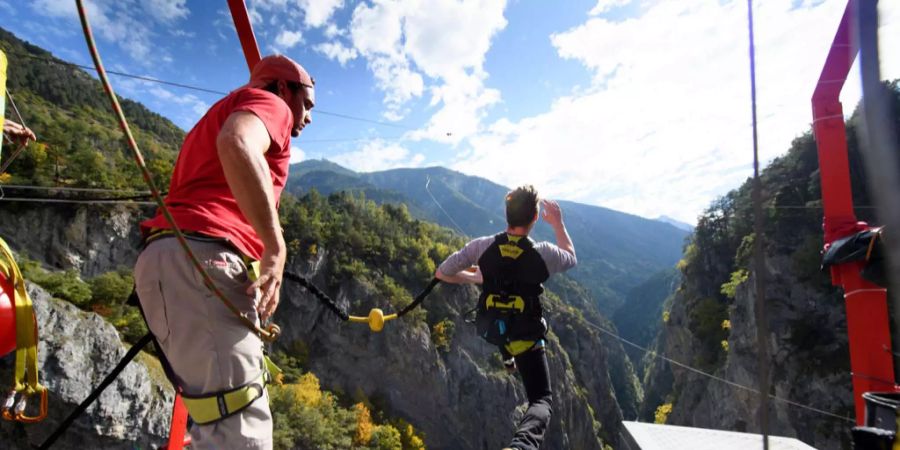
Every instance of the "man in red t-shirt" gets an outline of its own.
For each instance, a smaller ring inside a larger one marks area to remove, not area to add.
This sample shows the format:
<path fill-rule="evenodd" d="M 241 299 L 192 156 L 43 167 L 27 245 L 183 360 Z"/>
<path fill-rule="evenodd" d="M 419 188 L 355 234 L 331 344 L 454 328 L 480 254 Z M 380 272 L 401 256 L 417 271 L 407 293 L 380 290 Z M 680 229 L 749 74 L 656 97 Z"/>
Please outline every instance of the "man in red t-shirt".
<path fill-rule="evenodd" d="M 286 250 L 277 212 L 278 202 L 288 174 L 291 136 L 297 137 L 310 121 L 314 101 L 314 82 L 303 67 L 283 55 L 264 57 L 252 70 L 250 82 L 217 102 L 187 135 L 176 163 L 165 204 L 181 230 L 188 236 L 191 248 L 218 287 L 243 314 L 258 324 L 270 318 L 278 304 Z M 159 343 L 185 398 L 210 396 L 257 383 L 264 372 L 262 342 L 206 286 L 170 232 L 171 226 L 160 213 L 140 225 L 147 243 L 135 266 L 136 289 L 149 327 Z M 272 445 L 272 421 L 265 390 L 250 390 L 252 401 L 235 404 L 222 396 L 215 420 L 203 420 L 206 413 L 187 405 L 195 424 L 190 431 L 195 449 L 270 449 Z M 250 260 L 259 261 L 259 275 L 254 279 L 248 266 Z"/>

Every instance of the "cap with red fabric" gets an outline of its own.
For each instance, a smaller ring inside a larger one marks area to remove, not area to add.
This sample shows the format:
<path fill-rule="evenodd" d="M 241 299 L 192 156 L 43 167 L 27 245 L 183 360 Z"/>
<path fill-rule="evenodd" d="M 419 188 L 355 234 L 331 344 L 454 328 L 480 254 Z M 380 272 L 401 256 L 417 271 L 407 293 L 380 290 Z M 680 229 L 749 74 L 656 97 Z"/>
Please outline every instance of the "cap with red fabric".
<path fill-rule="evenodd" d="M 314 81 L 303 67 L 291 59 L 283 55 L 271 55 L 263 58 L 255 65 L 251 73 L 250 80 L 246 86 L 256 88 L 262 88 L 274 81 L 281 80 L 299 83 L 304 86 L 312 88 L 314 85 Z"/>

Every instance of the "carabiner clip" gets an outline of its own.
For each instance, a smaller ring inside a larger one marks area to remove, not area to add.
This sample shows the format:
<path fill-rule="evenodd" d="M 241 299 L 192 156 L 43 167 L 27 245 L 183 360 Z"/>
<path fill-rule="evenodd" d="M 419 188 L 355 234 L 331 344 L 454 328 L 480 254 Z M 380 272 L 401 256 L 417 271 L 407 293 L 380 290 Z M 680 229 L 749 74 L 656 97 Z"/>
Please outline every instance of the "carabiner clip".
<path fill-rule="evenodd" d="M 29 424 L 43 421 L 48 416 L 48 390 L 45 386 L 38 395 L 40 395 L 40 408 L 38 416 L 30 416 L 26 415 L 25 410 L 26 399 L 29 394 L 23 394 L 21 401 L 22 407 L 16 409 L 16 415 L 15 419 L 19 422 Z"/>
<path fill-rule="evenodd" d="M 5 420 L 11 421 L 15 420 L 15 415 L 9 411 L 15 407 L 15 402 L 16 390 L 11 390 L 8 395 L 6 399 L 2 408 L 2 412 L 0 412 L 0 416 Z"/>
<path fill-rule="evenodd" d="M 28 416 L 25 411 L 27 406 L 29 394 L 23 393 L 17 402 L 15 401 L 16 391 L 11 391 L 6 400 L 2 412 L 2 418 L 11 421 L 17 421 L 23 423 L 36 423 L 44 420 L 48 414 L 48 390 L 44 387 L 40 393 L 40 406 L 39 415 L 35 416 Z"/>

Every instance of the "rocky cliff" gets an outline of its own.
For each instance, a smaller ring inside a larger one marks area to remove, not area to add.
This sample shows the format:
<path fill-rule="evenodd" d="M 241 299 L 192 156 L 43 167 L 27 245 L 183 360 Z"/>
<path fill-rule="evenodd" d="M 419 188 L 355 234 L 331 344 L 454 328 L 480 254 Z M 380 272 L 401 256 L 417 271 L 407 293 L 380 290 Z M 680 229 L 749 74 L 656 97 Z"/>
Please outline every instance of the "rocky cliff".
<path fill-rule="evenodd" d="M 850 434 L 854 416 L 845 308 L 840 289 L 831 285 L 828 274 L 820 270 L 822 241 L 822 208 L 816 145 L 810 132 L 796 139 L 787 153 L 773 162 L 762 174 L 764 212 L 764 299 L 767 305 L 768 347 L 771 381 L 770 428 L 772 434 L 796 437 L 822 450 L 851 449 Z M 759 384 L 755 308 L 756 296 L 752 249 L 755 238 L 749 181 L 712 204 L 702 216 L 679 265 L 684 277 L 664 316 L 668 318 L 654 344 L 655 350 L 673 359 L 701 369 L 730 382 L 756 389 Z M 756 412 L 760 401 L 751 392 L 656 360 L 647 360 L 646 394 L 641 409 L 642 417 L 651 421 L 658 406 L 671 403 L 672 408 L 667 423 L 753 432 L 761 430 Z M 870 205 L 862 162 L 855 135 L 857 115 L 847 121 L 848 151 L 854 205 Z M 895 81 L 892 85 L 895 122 L 900 116 L 900 92 Z M 872 209 L 862 207 L 856 211 L 857 219 L 874 223 Z"/>
<path fill-rule="evenodd" d="M 22 424 L 0 420 L 0 449 L 22 449 L 41 444 L 71 412 L 117 364 L 127 351 L 115 329 L 96 314 L 83 312 L 66 302 L 54 299 L 41 288 L 29 283 L 28 292 L 34 302 L 40 337 L 38 352 L 40 380 L 49 390 L 49 417 L 38 424 Z M 153 448 L 163 444 L 167 440 L 169 416 L 174 394 L 156 360 L 150 356 L 142 354 L 131 363 L 82 416 L 77 419 L 52 448 L 63 450 Z M 13 354 L 0 359 L 0 381 L 6 387 L 11 380 L 14 366 Z"/>
<path fill-rule="evenodd" d="M 791 273 L 791 262 L 783 256 L 770 255 L 766 268 L 766 291 L 772 396 L 845 417 L 854 417 L 845 315 L 841 295 L 809 287 Z M 664 402 L 674 404 L 667 423 L 680 425 L 751 432 L 760 432 L 758 417 L 759 396 L 751 392 L 653 359 L 648 362 L 649 372 L 647 394 L 642 412 L 645 420 L 652 420 L 655 409 Z M 754 389 L 758 388 L 758 373 L 754 274 L 738 288 L 728 312 L 731 327 L 727 339 L 727 350 L 721 349 L 723 359 L 716 368 L 707 369 L 718 377 Z M 770 434 L 795 437 L 821 450 L 850 449 L 849 432 L 854 423 L 824 415 L 777 400 L 770 400 Z M 699 303 L 692 298 L 692 286 L 684 286 L 672 303 L 669 319 L 661 333 L 656 350 L 677 361 L 695 365 L 700 362 L 697 349 L 705 346 L 705 338 L 691 331 L 690 323 Z"/>
<path fill-rule="evenodd" d="M 494 349 L 482 342 L 462 317 L 477 296 L 473 287 L 439 286 L 424 304 L 425 314 L 389 323 L 382 333 L 371 333 L 366 326 L 340 323 L 303 289 L 286 281 L 276 319 L 285 331 L 274 349 L 308 348 L 305 368 L 318 375 L 324 388 L 351 397 L 363 394 L 380 410 L 393 417 L 402 417 L 423 433 L 429 449 L 498 449 L 507 443 L 528 402 L 520 381 L 504 371 Z M 548 347 L 554 393 L 554 414 L 544 449 L 602 449 L 604 444 L 618 445 L 623 411 L 634 411 L 642 395 L 622 346 L 587 326 L 587 320 L 611 327 L 597 312 L 584 288 L 568 279 L 551 285 L 547 309 L 552 331 Z M 0 232 L 16 250 L 57 269 L 77 269 L 85 278 L 133 263 L 136 254 L 138 216 L 146 212 L 132 207 L 30 207 L 0 216 Z M 42 426 L 3 425 L 0 432 L 21 447 L 26 442 L 39 443 L 60 419 L 98 383 L 125 351 L 113 329 L 95 314 L 84 312 L 35 290 L 43 339 L 59 339 L 59 343 L 42 346 L 43 377 L 54 393 L 51 402 L 53 416 Z M 66 435 L 66 442 L 87 442 L 102 448 L 128 448 L 140 442 L 158 442 L 166 434 L 171 392 L 161 375 L 134 363 L 93 410 Z M 381 297 L 366 278 L 344 280 L 328 293 L 355 312 L 365 314 L 371 306 L 391 310 L 389 299 Z M 315 261 L 301 261 L 292 269 L 311 276 L 320 286 L 327 286 L 329 249 L 322 246 Z M 455 324 L 450 345 L 439 349 L 423 316 L 447 318 Z"/>
<path fill-rule="evenodd" d="M 426 300 L 423 307 L 451 318 L 455 331 L 448 351 L 436 348 L 426 323 L 407 319 L 389 322 L 382 333 L 371 333 L 366 326 L 341 323 L 315 299 L 298 286 L 288 283 L 283 290 L 283 301 L 275 317 L 285 330 L 277 345 L 287 349 L 299 345 L 308 349 L 309 370 L 317 374 L 325 387 L 340 392 L 360 392 L 393 415 L 401 416 L 423 431 L 430 449 L 496 449 L 506 445 L 528 402 L 519 380 L 504 371 L 494 349 L 475 335 L 473 327 L 464 321 L 463 313 L 469 310 L 477 294 L 475 288 L 441 285 Z M 554 416 L 547 434 L 544 449 L 601 449 L 603 441 L 617 443 L 621 417 L 608 372 L 607 354 L 598 334 L 586 328 L 583 318 L 571 307 L 559 306 L 548 314 L 554 332 L 547 343 L 554 393 Z M 362 316 L 372 307 L 390 309 L 386 300 L 375 296 L 373 287 L 353 281 L 341 286 L 332 298 Z M 323 275 L 314 268 L 320 264 L 307 264 L 304 271 L 315 280 Z"/>
<path fill-rule="evenodd" d="M 3 212 L 0 216 L 0 234 L 16 251 L 57 270 L 77 270 L 85 279 L 121 267 L 132 267 L 139 251 L 140 235 L 136 224 L 138 219 L 153 211 L 150 207 L 140 207 L 128 205 L 94 205 L 89 207 L 73 205 L 31 205 L 3 203 Z"/>

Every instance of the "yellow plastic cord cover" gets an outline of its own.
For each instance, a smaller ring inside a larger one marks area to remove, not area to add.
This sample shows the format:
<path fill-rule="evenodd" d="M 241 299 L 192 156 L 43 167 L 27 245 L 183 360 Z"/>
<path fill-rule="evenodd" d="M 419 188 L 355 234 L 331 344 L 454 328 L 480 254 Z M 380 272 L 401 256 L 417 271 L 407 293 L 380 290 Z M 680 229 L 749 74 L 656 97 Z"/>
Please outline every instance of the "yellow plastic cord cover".
<path fill-rule="evenodd" d="M 377 308 L 372 308 L 368 316 L 349 316 L 348 320 L 352 322 L 361 323 L 367 323 L 373 332 L 379 332 L 383 329 L 385 322 L 395 319 L 399 316 L 395 313 L 385 315 L 381 309 Z"/>
<path fill-rule="evenodd" d="M 16 341 L 17 347 L 15 355 L 14 391 L 29 396 L 38 394 L 46 396 L 46 388 L 39 384 L 37 358 L 37 326 L 32 303 L 26 291 L 24 279 L 6 242 L 0 237 L 0 271 L 10 282 L 14 287 L 13 300 L 16 310 Z M 39 420 L 44 417 L 30 418 Z"/>

